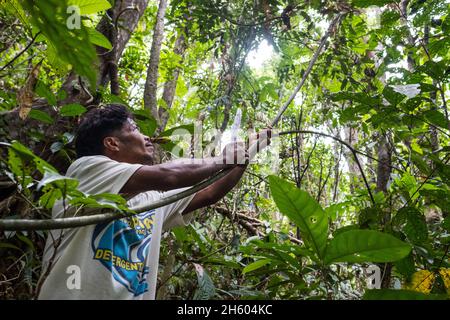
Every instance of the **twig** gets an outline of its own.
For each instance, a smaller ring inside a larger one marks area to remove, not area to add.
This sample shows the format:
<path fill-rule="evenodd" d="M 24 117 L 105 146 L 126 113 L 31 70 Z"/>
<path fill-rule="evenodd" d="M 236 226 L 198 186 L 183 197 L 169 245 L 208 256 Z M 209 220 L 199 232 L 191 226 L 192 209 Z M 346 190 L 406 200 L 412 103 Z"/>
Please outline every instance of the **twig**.
<path fill-rule="evenodd" d="M 315 134 L 331 138 L 339 142 L 347 147 L 352 153 L 354 157 L 362 176 L 367 189 L 371 200 L 373 204 L 376 204 L 366 177 L 363 170 L 359 160 L 357 156 L 357 151 L 350 145 L 346 142 L 334 136 L 319 132 L 308 130 L 292 130 L 290 131 L 286 131 L 278 133 L 278 135 L 294 134 L 299 133 Z M 272 135 L 275 136 L 277 135 Z"/>
<path fill-rule="evenodd" d="M 36 39 L 41 32 L 40 31 L 36 33 L 36 34 L 32 39 L 28 45 L 21 51 L 10 61 L 4 66 L 1 69 L 0 67 L 0 72 L 7 68 L 8 67 L 17 59 L 25 52 L 29 49 Z"/>

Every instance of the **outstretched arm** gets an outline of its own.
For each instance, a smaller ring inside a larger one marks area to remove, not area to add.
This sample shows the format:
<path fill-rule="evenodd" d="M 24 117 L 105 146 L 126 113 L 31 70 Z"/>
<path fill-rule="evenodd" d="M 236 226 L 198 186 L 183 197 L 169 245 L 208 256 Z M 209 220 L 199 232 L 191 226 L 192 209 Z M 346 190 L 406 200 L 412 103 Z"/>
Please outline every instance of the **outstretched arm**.
<path fill-rule="evenodd" d="M 211 176 L 221 170 L 233 168 L 238 164 L 237 159 L 238 155 L 245 155 L 245 148 L 238 143 L 234 143 L 226 146 L 222 154 L 217 157 L 202 159 L 181 159 L 162 164 L 149 166 L 145 165 L 138 169 L 131 177 L 121 190 L 120 193 L 130 194 L 134 194 L 151 190 L 166 191 L 191 186 L 196 184 Z"/>
<path fill-rule="evenodd" d="M 211 158 L 209 159 L 199 159 L 199 161 L 190 161 L 188 158 L 185 162 L 177 161 L 151 166 L 145 165 L 138 169 L 131 177 L 121 190 L 120 193 L 133 194 L 153 190 L 165 191 L 175 189 L 191 186 L 202 181 L 217 172 L 229 166 L 224 164 L 217 158 Z"/>
<path fill-rule="evenodd" d="M 225 196 L 239 181 L 246 169 L 247 165 L 240 165 L 242 166 L 237 166 L 231 169 L 229 169 L 230 171 L 226 176 L 212 184 L 206 188 L 197 193 L 183 212 L 183 215 L 205 206 L 211 205 L 215 203 Z"/>

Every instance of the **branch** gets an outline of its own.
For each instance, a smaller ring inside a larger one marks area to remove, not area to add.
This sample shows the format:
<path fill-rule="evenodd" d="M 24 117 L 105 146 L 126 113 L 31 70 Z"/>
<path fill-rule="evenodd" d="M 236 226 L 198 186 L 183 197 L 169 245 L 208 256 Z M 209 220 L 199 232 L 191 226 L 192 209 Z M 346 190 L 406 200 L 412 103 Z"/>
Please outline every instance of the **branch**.
<path fill-rule="evenodd" d="M 322 38 L 319 46 L 309 63 L 308 67 L 303 76 L 300 82 L 291 95 L 288 100 L 280 109 L 275 119 L 271 122 L 271 127 L 275 127 L 278 122 L 283 114 L 286 110 L 304 84 L 306 80 L 318 58 L 320 53 L 331 33 L 332 33 L 336 26 L 343 16 L 343 14 L 339 14 L 334 18 L 325 34 Z"/>
<path fill-rule="evenodd" d="M 189 189 L 179 193 L 159 200 L 151 204 L 142 205 L 132 208 L 133 212 L 112 212 L 87 216 L 77 217 L 38 220 L 36 219 L 0 219 L 0 230 L 12 231 L 29 230 L 44 230 L 57 229 L 72 228 L 108 222 L 122 218 L 132 216 L 150 210 L 162 207 L 175 202 L 179 200 L 195 193 L 205 188 L 229 173 L 229 170 L 223 170 L 214 176 L 196 185 Z"/>

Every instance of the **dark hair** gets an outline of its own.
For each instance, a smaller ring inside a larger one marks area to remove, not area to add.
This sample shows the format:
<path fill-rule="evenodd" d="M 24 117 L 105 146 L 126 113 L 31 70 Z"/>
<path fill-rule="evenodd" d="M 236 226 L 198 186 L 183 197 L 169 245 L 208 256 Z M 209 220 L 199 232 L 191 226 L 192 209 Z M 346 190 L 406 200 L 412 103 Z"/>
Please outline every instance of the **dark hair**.
<path fill-rule="evenodd" d="M 85 156 L 102 155 L 104 150 L 103 143 L 103 139 L 116 130 L 121 130 L 128 118 L 133 118 L 132 114 L 127 109 L 124 105 L 118 104 L 109 104 L 101 108 L 96 108 L 91 110 L 85 114 L 77 130 L 75 144 L 77 156 L 79 158 Z"/>

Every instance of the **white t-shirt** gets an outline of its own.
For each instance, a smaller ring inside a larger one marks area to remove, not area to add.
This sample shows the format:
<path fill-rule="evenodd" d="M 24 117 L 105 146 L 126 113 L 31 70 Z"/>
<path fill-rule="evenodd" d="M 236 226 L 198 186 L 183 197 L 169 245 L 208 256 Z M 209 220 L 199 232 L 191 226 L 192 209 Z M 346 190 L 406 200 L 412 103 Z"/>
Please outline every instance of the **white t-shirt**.
<path fill-rule="evenodd" d="M 193 214 L 181 215 L 194 196 L 192 195 L 163 207 L 144 212 L 127 219 L 125 218 L 105 223 L 72 229 L 50 230 L 44 253 L 43 268 L 44 273 L 52 259 L 50 271 L 43 283 L 39 295 L 39 299 L 154 299 L 156 287 L 161 235 L 163 231 L 175 226 L 187 226 Z M 77 159 L 69 168 L 66 175 L 79 180 L 78 190 L 88 194 L 110 193 L 117 194 L 137 169 L 143 166 L 138 164 L 119 163 L 105 156 L 90 156 Z M 167 192 L 149 191 L 141 193 L 128 200 L 128 206 L 132 208 L 138 205 L 147 204 L 180 192 L 188 188 L 182 188 Z M 52 212 L 52 218 L 64 217 L 63 201 L 55 202 Z M 54 243 L 61 239 L 55 253 Z M 66 210 L 66 216 L 70 216 L 70 210 Z"/>

